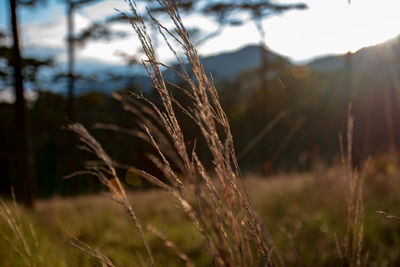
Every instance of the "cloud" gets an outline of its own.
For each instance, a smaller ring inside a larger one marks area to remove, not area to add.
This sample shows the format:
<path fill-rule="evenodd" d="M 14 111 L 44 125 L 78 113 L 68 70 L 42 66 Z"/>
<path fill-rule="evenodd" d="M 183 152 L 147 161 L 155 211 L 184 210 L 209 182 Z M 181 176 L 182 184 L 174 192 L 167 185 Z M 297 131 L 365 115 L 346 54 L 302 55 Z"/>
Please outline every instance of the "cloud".
<path fill-rule="evenodd" d="M 15 101 L 15 96 L 13 88 L 9 87 L 6 88 L 0 91 L 0 103 L 8 103 L 13 104 Z M 39 95 L 38 96 L 38 92 L 30 90 L 31 91 L 26 91 L 24 92 L 24 96 L 27 102 L 32 102 L 36 101 Z"/>
<path fill-rule="evenodd" d="M 116 9 L 122 12 L 129 12 L 129 7 L 127 3 L 123 1 L 117 0 L 108 0 L 110 1 L 102 2 L 97 4 L 84 7 L 80 12 L 81 15 L 85 16 L 89 19 L 94 21 L 98 20 L 102 20 L 107 17 L 109 16 L 118 14 L 117 10 Z"/>
<path fill-rule="evenodd" d="M 22 43 L 24 48 L 28 49 L 32 47 L 42 47 L 59 48 L 64 46 L 65 39 L 66 33 L 66 20 L 64 16 L 59 16 L 55 21 L 49 22 L 44 23 L 39 21 L 22 26 Z"/>
<path fill-rule="evenodd" d="M 56 62 L 62 64 L 67 61 L 66 47 L 67 23 L 65 15 L 60 8 L 55 9 L 59 15 L 41 19 L 39 18 L 35 21 L 23 24 L 21 28 L 22 36 L 22 46 L 26 55 L 44 57 L 51 57 L 55 58 Z M 87 43 L 84 47 L 76 47 L 77 65 L 84 61 L 92 61 L 97 60 L 99 64 L 107 63 L 110 64 L 124 64 L 119 56 L 116 55 L 115 51 L 120 51 L 131 52 L 132 46 L 138 47 L 139 43 L 134 44 L 131 38 L 123 40 L 114 40 L 110 42 L 103 41 L 91 42 Z M 86 6 L 76 11 L 74 15 L 75 32 L 78 32 L 89 26 L 92 22 L 104 19 L 106 17 L 117 13 L 114 8 L 122 10 L 129 10 L 128 5 L 122 1 L 109 1 L 94 5 Z M 115 25 L 113 28 L 120 31 L 130 32 L 133 37 L 133 31 L 128 24 L 125 25 Z M 43 15 L 43 11 L 39 12 Z"/>

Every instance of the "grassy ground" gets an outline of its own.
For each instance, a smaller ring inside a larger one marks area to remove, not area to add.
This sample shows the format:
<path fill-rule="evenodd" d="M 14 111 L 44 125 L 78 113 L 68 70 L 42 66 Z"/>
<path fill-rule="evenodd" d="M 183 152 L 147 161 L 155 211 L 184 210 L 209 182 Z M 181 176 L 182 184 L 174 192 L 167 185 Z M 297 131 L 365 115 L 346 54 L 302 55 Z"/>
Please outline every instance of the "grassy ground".
<path fill-rule="evenodd" d="M 288 175 L 266 179 L 248 176 L 247 181 L 248 190 L 255 207 L 264 223 L 265 229 L 274 242 L 276 257 L 289 266 L 337 266 L 341 263 L 336 243 L 342 244 L 346 229 L 346 204 L 344 200 L 344 188 L 340 181 L 338 173 L 333 170 L 306 175 Z M 118 266 L 141 266 L 141 258 L 145 259 L 145 252 L 133 224 L 120 207 L 106 196 L 98 195 L 72 198 L 56 198 L 38 201 L 34 214 L 23 210 L 21 215 L 23 224 L 31 220 L 37 234 L 38 251 L 33 249 L 32 254 L 41 255 L 45 266 L 101 266 L 91 256 L 70 245 L 70 236 L 76 237 L 104 253 Z M 365 206 L 365 232 L 363 256 L 367 261 L 369 266 L 400 266 L 400 223 L 375 214 L 377 210 L 384 210 L 396 215 L 400 215 L 400 174 L 384 175 L 375 173 L 367 175 L 364 188 Z M 132 192 L 130 197 L 134 208 L 143 224 L 151 224 L 163 233 L 191 258 L 197 266 L 210 266 L 211 262 L 200 236 L 178 206 L 167 194 L 158 190 L 151 190 L 144 192 Z M 4 239 L 9 238 L 18 246 L 10 230 L 2 219 L 0 229 L 4 236 L 0 240 L 0 252 L 1 266 L 24 266 L 24 262 Z M 146 231 L 146 235 L 159 266 L 182 266 L 185 264 L 177 258 L 172 250 L 168 248 L 152 234 Z M 29 246 L 34 247 L 34 240 L 28 230 L 25 234 Z"/>

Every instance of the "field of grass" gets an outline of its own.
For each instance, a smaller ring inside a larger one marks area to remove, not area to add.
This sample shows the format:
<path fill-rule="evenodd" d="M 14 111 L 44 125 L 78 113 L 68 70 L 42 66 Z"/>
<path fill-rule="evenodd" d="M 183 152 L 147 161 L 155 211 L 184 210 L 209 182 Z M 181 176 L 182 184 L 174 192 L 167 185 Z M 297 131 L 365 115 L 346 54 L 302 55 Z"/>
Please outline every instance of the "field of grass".
<path fill-rule="evenodd" d="M 79 123 L 70 124 L 65 127 L 78 136 L 82 149 L 95 155 L 99 162 L 87 163 L 83 171 L 75 174 L 92 174 L 104 185 L 109 197 L 98 195 L 40 200 L 33 212 L 19 209 L 10 202 L 1 202 L 0 243 L 0 266 L 231 266 L 400 266 L 400 225 L 397 220 L 384 217 L 376 212 L 382 210 L 394 215 L 400 215 L 400 174 L 393 168 L 383 169 L 369 168 L 365 174 L 354 171 L 352 161 L 353 117 L 349 106 L 346 143 L 346 153 L 342 153 L 342 166 L 330 169 L 318 169 L 308 174 L 287 174 L 265 179 L 247 174 L 243 183 L 237 161 L 234 142 L 227 116 L 222 108 L 216 88 L 205 71 L 180 17 L 176 1 L 158 1 L 175 26 L 175 35 L 152 17 L 153 23 L 180 45 L 193 71 L 193 78 L 185 71 L 179 75 L 188 84 L 188 88 L 179 88 L 192 102 L 187 108 L 175 99 L 166 86 L 155 52 L 144 21 L 139 15 L 134 1 L 127 1 L 134 16 L 130 23 L 137 34 L 147 58 L 145 64 L 161 101 L 160 107 L 138 94 L 127 95 L 113 94 L 126 110 L 134 114 L 139 120 L 138 130 L 132 133 L 152 145 L 157 154 L 145 155 L 163 174 L 157 177 L 129 166 L 129 171 L 161 189 L 126 191 L 119 178 L 114 161 L 110 158 L 99 142 Z M 189 143 L 176 114 L 177 107 L 194 122 L 205 141 L 209 155 L 202 161 L 196 146 L 197 142 Z"/>
<path fill-rule="evenodd" d="M 343 186 L 338 172 L 333 170 L 310 174 L 281 176 L 267 179 L 249 176 L 246 181 L 250 197 L 263 223 L 265 234 L 271 237 L 276 257 L 287 266 L 337 266 L 342 264 L 337 247 L 341 245 L 346 231 L 346 205 Z M 34 212 L 21 211 L 21 219 L 23 226 L 31 221 L 36 233 L 38 246 L 34 246 L 35 240 L 26 226 L 25 236 L 39 267 L 42 260 L 44 266 L 101 266 L 93 257 L 71 245 L 71 236 L 75 237 L 106 255 L 117 266 L 141 266 L 146 257 L 144 249 L 133 223 L 122 208 L 104 194 L 71 198 L 55 198 L 39 201 Z M 365 216 L 364 223 L 365 233 L 362 257 L 369 266 L 400 266 L 400 223 L 377 214 L 377 210 L 384 210 L 394 214 L 400 214 L 400 183 L 398 174 L 384 175 L 375 173 L 367 175 L 364 188 Z M 151 224 L 162 233 L 188 256 L 196 266 L 210 266 L 212 263 L 202 238 L 177 203 L 165 192 L 156 189 L 145 191 L 132 191 L 129 196 L 132 205 L 144 226 Z M 0 223 L 0 229 L 3 236 L 0 240 L 0 252 L 1 266 L 25 266 L 23 259 L 18 255 L 6 239 L 18 246 L 14 236 L 3 219 Z M 153 253 L 157 266 L 183 266 L 184 262 L 179 259 L 173 250 L 165 246 L 163 242 L 146 229 L 145 234 Z"/>

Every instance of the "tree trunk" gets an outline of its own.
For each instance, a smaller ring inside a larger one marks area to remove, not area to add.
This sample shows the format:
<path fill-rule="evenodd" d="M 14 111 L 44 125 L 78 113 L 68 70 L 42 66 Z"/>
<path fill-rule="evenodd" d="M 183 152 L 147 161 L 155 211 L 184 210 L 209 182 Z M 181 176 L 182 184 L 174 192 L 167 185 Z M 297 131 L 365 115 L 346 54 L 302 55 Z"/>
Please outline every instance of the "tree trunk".
<path fill-rule="evenodd" d="M 269 50 L 266 44 L 265 39 L 265 29 L 264 29 L 262 24 L 262 20 L 256 18 L 254 22 L 257 29 L 260 35 L 260 47 L 261 65 L 259 69 L 260 81 L 260 89 L 262 89 L 266 94 L 268 91 L 268 73 L 269 69 L 268 62 L 268 56 Z"/>
<path fill-rule="evenodd" d="M 387 139 L 388 145 L 388 151 L 392 160 L 397 163 L 398 159 L 397 158 L 397 153 L 395 139 L 395 135 L 393 117 L 393 113 L 392 100 L 390 87 L 386 87 L 388 88 L 383 88 L 384 102 L 385 118 L 387 133 L 388 141 Z"/>
<path fill-rule="evenodd" d="M 33 208 L 34 200 L 35 174 L 34 176 L 34 160 L 31 137 L 28 125 L 27 110 L 24 95 L 24 89 L 21 64 L 21 56 L 19 44 L 17 13 L 17 5 L 16 0 L 10 0 L 10 6 L 11 22 L 13 38 L 12 59 L 12 63 L 14 70 L 14 77 L 15 95 L 16 99 L 15 104 L 15 114 L 17 145 L 16 149 L 17 157 L 16 176 L 13 182 L 13 185 L 16 191 L 16 196 L 17 200 L 29 208 Z"/>
<path fill-rule="evenodd" d="M 75 51 L 74 47 L 75 43 L 74 38 L 74 23 L 73 18 L 74 6 L 72 2 L 68 2 L 67 10 L 68 30 L 67 28 L 68 34 L 67 38 L 68 48 L 68 88 L 67 111 L 67 116 L 71 121 L 75 120 L 74 99 L 74 80 L 75 82 L 74 71 Z"/>
<path fill-rule="evenodd" d="M 269 70 L 268 61 L 268 48 L 266 45 L 264 39 L 261 43 L 260 49 L 261 51 L 261 59 L 260 74 L 260 79 L 261 87 L 264 92 L 268 93 L 268 68 Z"/>

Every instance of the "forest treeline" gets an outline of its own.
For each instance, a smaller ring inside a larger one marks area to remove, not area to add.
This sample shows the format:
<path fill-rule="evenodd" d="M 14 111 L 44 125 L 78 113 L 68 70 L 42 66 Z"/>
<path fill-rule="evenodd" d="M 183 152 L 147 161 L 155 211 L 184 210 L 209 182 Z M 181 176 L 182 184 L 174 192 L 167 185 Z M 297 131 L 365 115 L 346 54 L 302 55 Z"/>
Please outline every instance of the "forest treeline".
<path fill-rule="evenodd" d="M 387 49 L 376 49 L 376 53 L 364 56 L 370 61 L 360 63 L 355 56 L 349 54 L 341 57 L 343 64 L 339 68 L 332 62 L 325 63 L 329 68 L 310 68 L 306 66 L 294 66 L 281 57 L 269 58 L 262 19 L 291 10 L 302 10 L 308 7 L 303 4 L 260 4 L 237 0 L 219 4 L 212 1 L 190 0 L 180 2 L 180 10 L 186 15 L 196 12 L 213 19 L 219 26 L 216 31 L 208 35 L 197 29 L 188 29 L 197 46 L 219 34 L 227 27 L 244 25 L 247 21 L 240 20 L 239 13 L 247 13 L 251 23 L 255 24 L 260 35 L 260 67 L 248 70 L 226 81 L 218 80 L 217 86 L 223 107 L 229 116 L 239 162 L 243 171 L 259 172 L 266 176 L 279 171 L 307 171 L 321 164 L 334 165 L 338 161 L 340 148 L 339 135 L 344 132 L 350 103 L 355 116 L 354 159 L 357 166 L 369 155 L 389 154 L 396 161 L 400 130 L 397 118 L 400 98 L 399 65 L 398 44 L 386 55 Z M 30 188 L 34 188 L 39 196 L 50 196 L 54 194 L 72 194 L 99 190 L 93 179 L 86 177 L 66 180 L 62 177 L 81 169 L 88 156 L 76 148 L 74 136 L 62 129 L 69 122 L 78 120 L 94 131 L 95 135 L 118 164 L 121 173 L 131 184 L 140 185 L 141 181 L 128 170 L 131 165 L 157 174 L 157 168 L 151 164 L 147 154 L 155 154 L 151 147 L 133 134 L 137 125 L 135 115 L 123 110 L 120 103 L 111 97 L 111 92 L 101 93 L 96 91 L 78 95 L 80 84 L 85 84 L 87 80 L 77 69 L 76 49 L 90 41 L 124 38 L 124 35 L 110 27 L 114 23 L 129 23 L 130 14 L 119 14 L 94 22 L 81 32 L 76 32 L 74 14 L 84 6 L 100 2 L 96 0 L 65 0 L 67 27 L 66 43 L 68 58 L 66 71 L 45 78 L 45 87 L 39 72 L 45 68 L 55 70 L 58 64 L 51 59 L 26 58 L 20 51 L 17 8 L 37 7 L 47 1 L 10 1 L 10 31 L 0 32 L 0 87 L 15 89 L 15 105 L 0 103 L 0 192 L 9 193 L 12 184 L 16 187 L 17 199 L 21 199 L 27 206 L 32 206 L 34 197 Z M 176 107 L 189 147 L 196 145 L 200 157 L 206 160 L 209 156 L 206 151 L 202 151 L 204 141 L 197 132 L 193 132 L 193 122 Z M 33 88 L 38 89 L 38 99 L 29 103 L 23 98 L 24 92 Z M 139 52 L 129 55 L 123 55 L 122 60 L 131 66 L 139 63 Z M 143 1 L 151 4 L 149 10 L 154 14 L 162 14 L 165 10 L 159 7 L 157 1 Z M 174 97 L 189 106 L 191 100 L 173 87 Z M 43 89 L 52 87 L 51 83 L 65 87 L 62 96 Z M 102 129 L 94 129 L 97 123 L 106 123 L 107 128 L 114 128 L 118 125 L 120 133 Z M 157 96 L 150 90 L 146 90 L 149 99 L 157 103 Z M 140 88 L 132 82 L 125 86 L 140 93 Z M 97 80 L 102 73 L 88 78 Z M 152 19 L 148 16 L 145 21 L 151 23 Z M 361 69 L 355 66 L 369 66 Z M 127 93 L 121 87 L 121 93 Z"/>
<path fill-rule="evenodd" d="M 370 155 L 388 154 L 397 149 L 400 138 L 399 123 L 395 120 L 398 109 L 396 91 L 391 79 L 386 76 L 389 70 L 383 65 L 377 65 L 379 72 L 370 73 L 347 68 L 326 72 L 311 71 L 306 67 L 294 66 L 281 59 L 270 66 L 270 74 L 267 87 L 260 85 L 258 70 L 250 70 L 242 73 L 232 81 L 220 82 L 217 86 L 222 104 L 230 120 L 240 166 L 244 172 L 249 171 L 261 173 L 267 176 L 275 172 L 284 171 L 307 171 L 319 164 L 332 165 L 338 163 L 340 150 L 339 133 L 345 134 L 348 109 L 348 103 L 352 101 L 352 111 L 355 116 L 354 157 L 356 164 L 360 163 Z M 37 100 L 29 104 L 29 110 L 33 136 L 33 145 L 35 156 L 36 187 L 38 196 L 46 197 L 56 194 L 74 194 L 99 190 L 99 186 L 89 177 L 77 177 L 66 181 L 63 177 L 82 168 L 82 164 L 90 158 L 87 153 L 79 150 L 71 134 L 62 128 L 68 121 L 65 114 L 67 99 L 61 95 L 46 91 L 38 91 L 39 95 Z M 90 92 L 76 97 L 76 120 L 87 126 L 103 145 L 106 150 L 120 166 L 121 177 L 126 177 L 127 182 L 139 188 L 146 186 L 128 170 L 130 165 L 157 174 L 158 170 L 147 158 L 148 154 L 156 154 L 152 147 L 139 138 L 131 134 L 138 127 L 136 115 L 125 111 L 120 103 L 111 96 L 97 92 Z M 1 189 L 4 194 L 9 191 L 11 181 L 16 174 L 16 144 L 13 110 L 12 104 L 2 103 L 0 107 L 0 144 L 2 148 L 0 154 Z M 195 143 L 201 157 L 207 162 L 207 151 L 202 151 L 202 140 L 198 132 L 193 132 L 193 122 L 176 107 L 189 147 Z M 174 97 L 186 106 L 190 105 L 190 100 L 178 90 L 172 88 Z M 149 98 L 157 103 L 158 97 L 150 91 L 144 92 Z M 139 92 L 138 88 L 133 87 L 128 90 L 120 90 L 119 94 L 129 94 L 129 90 Z M 103 125 L 117 126 L 119 131 L 105 130 Z"/>

